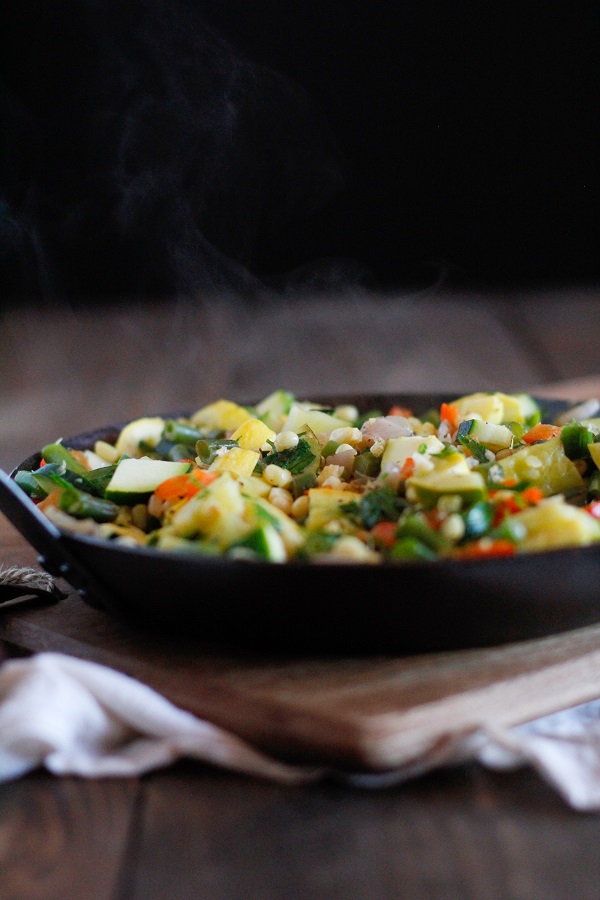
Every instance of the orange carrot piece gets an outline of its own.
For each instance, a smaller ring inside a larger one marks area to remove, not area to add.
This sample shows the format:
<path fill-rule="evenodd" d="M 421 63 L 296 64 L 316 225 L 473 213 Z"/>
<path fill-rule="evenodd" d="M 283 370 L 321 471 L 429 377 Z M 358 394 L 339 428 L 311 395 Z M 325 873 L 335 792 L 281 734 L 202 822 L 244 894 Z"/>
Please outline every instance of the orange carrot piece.
<path fill-rule="evenodd" d="M 460 420 L 460 414 L 458 408 L 451 404 L 443 402 L 440 408 L 440 419 L 449 423 L 452 428 L 457 428 Z"/>
<path fill-rule="evenodd" d="M 44 498 L 37 504 L 38 508 L 42 511 L 49 507 L 57 507 L 59 504 L 59 500 L 62 492 L 62 488 L 57 488 L 52 491 Z"/>
<path fill-rule="evenodd" d="M 92 469 L 84 452 L 77 450 L 70 450 L 70 452 L 74 459 L 75 459 L 88 470 Z"/>
<path fill-rule="evenodd" d="M 525 489 L 521 492 L 521 496 L 526 500 L 529 505 L 537 505 L 544 497 L 544 493 L 540 488 L 536 487 L 530 487 Z"/>
<path fill-rule="evenodd" d="M 154 493 L 157 498 L 161 501 L 180 499 L 193 496 L 200 491 L 202 487 L 211 483 L 217 477 L 217 473 L 199 468 L 195 468 L 189 473 L 174 476 L 161 483 L 156 489 Z"/>
<path fill-rule="evenodd" d="M 388 411 L 387 416 L 398 416 L 409 417 L 413 415 L 413 411 L 409 408 L 398 405 L 392 405 Z"/>
<path fill-rule="evenodd" d="M 403 464 L 400 470 L 400 478 L 407 479 L 411 477 L 414 471 L 415 465 L 413 457 L 408 457 Z"/>
<path fill-rule="evenodd" d="M 177 475 L 165 480 L 155 489 L 154 494 L 159 500 L 164 501 L 188 496 L 192 496 L 200 490 L 200 486 L 192 482 L 189 478 L 187 474 L 182 475 Z"/>
<path fill-rule="evenodd" d="M 218 476 L 217 472 L 196 467 L 188 474 L 188 477 L 198 482 L 202 486 L 206 486 L 212 483 Z"/>
<path fill-rule="evenodd" d="M 484 539 L 477 541 L 455 550 L 453 555 L 466 559 L 479 559 L 493 557 L 501 557 L 514 555 L 516 551 L 515 545 L 509 540 L 499 538 L 491 541 Z"/>
<path fill-rule="evenodd" d="M 522 440 L 526 443 L 531 444 L 538 441 L 548 440 L 548 439 L 561 433 L 562 427 L 544 423 L 539 423 L 534 426 L 522 436 Z"/>

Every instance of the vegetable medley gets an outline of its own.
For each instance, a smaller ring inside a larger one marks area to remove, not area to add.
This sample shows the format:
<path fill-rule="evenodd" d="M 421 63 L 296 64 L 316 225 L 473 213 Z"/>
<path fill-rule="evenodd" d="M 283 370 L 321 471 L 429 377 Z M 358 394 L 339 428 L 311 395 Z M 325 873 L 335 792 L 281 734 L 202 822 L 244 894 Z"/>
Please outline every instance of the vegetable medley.
<path fill-rule="evenodd" d="M 553 422 L 545 422 L 542 408 L 530 395 L 486 391 L 449 399 L 438 408 L 417 411 L 399 406 L 362 413 L 351 403 L 332 408 L 298 399 L 288 391 L 278 389 L 251 408 L 223 399 L 202 407 L 190 416 L 171 419 L 158 416 L 136 419 L 122 428 L 114 444 L 98 440 L 92 449 L 74 451 L 59 440 L 44 447 L 39 469 L 16 472 L 16 481 L 60 529 L 80 532 L 123 544 L 249 560 L 371 563 L 492 557 L 586 545 L 600 541 L 600 402 L 581 403 Z"/>

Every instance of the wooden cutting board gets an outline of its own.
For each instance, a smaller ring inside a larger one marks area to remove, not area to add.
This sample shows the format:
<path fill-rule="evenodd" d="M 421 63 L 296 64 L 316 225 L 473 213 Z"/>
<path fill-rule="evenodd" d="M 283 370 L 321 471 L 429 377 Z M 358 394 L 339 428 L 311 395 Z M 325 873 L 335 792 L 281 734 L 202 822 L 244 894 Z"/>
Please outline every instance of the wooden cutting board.
<path fill-rule="evenodd" d="M 600 624 L 548 638 L 487 649 L 408 657 L 284 658 L 244 655 L 205 645 L 149 635 L 87 606 L 74 592 L 53 605 L 22 601 L 0 607 L 0 638 L 27 652 L 55 651 L 103 663 L 149 684 L 176 704 L 235 733 L 268 752 L 292 761 L 308 761 L 367 771 L 386 770 L 417 759 L 423 752 L 485 725 L 510 726 L 600 696 Z M 10 524 L 0 515 L 0 562 L 35 563 L 35 555 Z"/>

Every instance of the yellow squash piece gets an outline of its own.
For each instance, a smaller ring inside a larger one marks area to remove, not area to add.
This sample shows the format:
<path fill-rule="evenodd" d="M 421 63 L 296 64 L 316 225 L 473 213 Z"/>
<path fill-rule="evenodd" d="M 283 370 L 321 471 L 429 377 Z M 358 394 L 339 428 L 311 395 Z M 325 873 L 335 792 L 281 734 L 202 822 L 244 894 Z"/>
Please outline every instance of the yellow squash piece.
<path fill-rule="evenodd" d="M 444 444 L 434 435 L 423 436 L 413 435 L 388 439 L 381 459 L 381 469 L 384 473 L 394 468 L 401 469 L 407 459 L 413 458 L 417 455 L 427 455 L 439 453 L 444 449 Z"/>
<path fill-rule="evenodd" d="M 115 444 L 115 448 L 117 459 L 123 455 L 138 458 L 146 455 L 148 449 L 140 449 L 140 441 L 152 447 L 156 446 L 160 440 L 165 423 L 164 419 L 160 417 L 146 417 L 134 420 L 124 426 L 119 435 Z"/>
<path fill-rule="evenodd" d="M 261 497 L 266 498 L 273 487 L 261 477 L 253 476 L 238 476 L 237 480 L 243 495 L 252 498 Z"/>
<path fill-rule="evenodd" d="M 220 399 L 196 411 L 191 417 L 192 424 L 200 429 L 211 431 L 211 430 L 229 432 L 233 431 L 249 418 L 250 414 L 247 409 L 231 401 Z"/>
<path fill-rule="evenodd" d="M 487 422 L 498 424 L 503 421 L 504 411 L 504 403 L 500 394 L 496 393 L 477 392 L 456 399 L 452 401 L 451 405 L 457 408 L 459 412 L 461 420 L 467 420 L 471 418 L 478 417 Z"/>
<path fill-rule="evenodd" d="M 406 483 L 408 496 L 413 498 L 427 508 L 433 507 L 441 496 L 450 495 L 461 496 L 464 505 L 485 498 L 487 491 L 484 479 L 480 473 L 471 470 L 464 455 L 458 451 L 430 457 L 433 467 L 430 471 L 421 472 L 417 471 Z"/>
<path fill-rule="evenodd" d="M 299 434 L 307 427 L 317 435 L 325 433 L 328 434 L 335 429 L 344 427 L 348 427 L 348 421 L 328 413 L 319 408 L 311 407 L 310 404 L 294 403 L 283 425 L 281 430 L 285 431 L 289 430 Z"/>
<path fill-rule="evenodd" d="M 504 404 L 504 409 L 503 422 L 517 422 L 524 424 L 533 416 L 540 413 L 540 407 L 534 398 L 530 395 L 526 393 L 508 395 L 500 392 L 499 395 L 502 399 Z"/>
<path fill-rule="evenodd" d="M 560 493 L 570 493 L 584 489 L 584 480 L 576 466 L 566 455 L 560 436 L 558 435 L 545 441 L 521 448 L 509 456 L 497 461 L 496 465 L 502 469 L 504 479 L 513 479 L 517 482 L 527 482 L 541 490 L 547 496 Z"/>
<path fill-rule="evenodd" d="M 174 533 L 182 537 L 193 537 L 199 535 L 214 542 L 223 549 L 244 538 L 250 531 L 253 526 L 248 521 L 248 502 L 242 495 L 238 484 L 229 473 L 225 473 L 184 504 L 172 518 L 171 528 Z"/>
<path fill-rule="evenodd" d="M 414 494 L 416 500 L 428 509 L 432 508 L 442 496 L 459 496 L 464 506 L 485 499 L 487 491 L 484 479 L 480 473 L 467 469 L 466 471 L 459 468 L 444 470 L 434 470 L 412 478 L 407 481 L 407 489 Z"/>
<path fill-rule="evenodd" d="M 589 443 L 588 447 L 591 457 L 596 466 L 596 467 L 600 469 L 600 442 Z"/>
<path fill-rule="evenodd" d="M 527 394 L 516 394 L 512 395 L 501 392 L 476 392 L 453 400 L 451 404 L 457 408 L 463 421 L 474 417 L 480 417 L 486 422 L 497 424 L 512 422 L 524 423 L 534 414 L 539 411 L 539 407 L 533 398 Z"/>
<path fill-rule="evenodd" d="M 342 489 L 317 487 L 309 489 L 308 493 L 309 505 L 308 514 L 305 525 L 308 531 L 317 531 L 324 528 L 334 521 L 340 524 L 342 532 L 348 533 L 357 530 L 358 526 L 353 523 L 344 513 L 342 507 L 346 504 L 360 502 L 361 495 L 353 491 Z"/>
<path fill-rule="evenodd" d="M 245 420 L 231 435 L 231 440 L 236 440 L 242 449 L 259 451 L 268 440 L 273 441 L 277 434 L 263 422 L 259 419 L 251 417 Z"/>
<path fill-rule="evenodd" d="M 525 531 L 525 536 L 519 548 L 523 551 L 531 552 L 570 547 L 585 546 L 600 541 L 600 521 L 596 519 L 584 509 L 568 504 L 562 496 L 555 496 L 542 501 L 536 506 L 527 509 L 513 516 L 513 520 L 521 525 Z"/>
<path fill-rule="evenodd" d="M 239 447 L 232 447 L 225 453 L 216 457 L 210 465 L 208 469 L 218 472 L 228 472 L 234 477 L 250 477 L 256 466 L 260 458 L 260 452 L 252 450 L 245 450 Z"/>

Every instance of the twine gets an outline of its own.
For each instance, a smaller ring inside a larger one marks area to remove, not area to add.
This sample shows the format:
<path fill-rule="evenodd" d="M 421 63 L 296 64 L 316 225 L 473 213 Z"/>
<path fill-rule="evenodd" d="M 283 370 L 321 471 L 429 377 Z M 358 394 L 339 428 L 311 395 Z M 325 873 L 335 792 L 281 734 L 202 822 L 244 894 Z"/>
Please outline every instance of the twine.
<path fill-rule="evenodd" d="M 5 567 L 0 565 L 0 585 L 4 585 L 23 588 L 25 590 L 42 591 L 50 593 L 56 593 L 56 588 L 55 581 L 51 575 L 43 570 L 32 567 L 22 566 L 11 566 Z"/>

